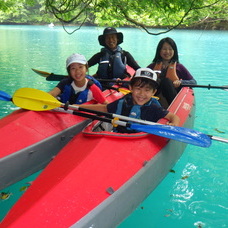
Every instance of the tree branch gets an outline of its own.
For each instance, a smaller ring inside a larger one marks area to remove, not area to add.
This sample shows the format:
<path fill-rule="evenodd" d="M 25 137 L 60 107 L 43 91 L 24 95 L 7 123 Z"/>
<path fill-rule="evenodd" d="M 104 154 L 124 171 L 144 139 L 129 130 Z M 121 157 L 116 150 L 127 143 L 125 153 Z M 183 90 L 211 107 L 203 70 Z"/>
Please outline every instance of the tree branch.
<path fill-rule="evenodd" d="M 65 32 L 66 29 L 63 23 L 68 24 L 78 20 L 77 22 L 80 22 L 79 28 L 73 31 L 80 29 L 83 24 L 88 20 L 88 15 L 94 14 L 94 12 L 100 12 L 102 8 L 104 11 L 104 18 L 109 18 L 108 11 L 106 7 L 111 7 L 112 11 L 114 8 L 116 13 L 118 12 L 131 24 L 142 29 L 151 35 L 158 35 L 170 32 L 170 31 L 179 27 L 193 10 L 201 10 L 205 8 L 208 8 L 220 2 L 224 2 L 221 0 L 216 0 L 212 3 L 208 5 L 205 5 L 197 7 L 196 4 L 197 0 L 191 0 L 189 8 L 186 9 L 187 6 L 184 6 L 181 12 L 184 11 L 184 15 L 177 21 L 175 25 L 170 26 L 164 31 L 156 33 L 150 32 L 147 24 L 141 23 L 135 19 L 131 17 L 128 11 L 133 9 L 133 13 L 137 10 L 131 5 L 133 2 L 126 1 L 126 4 L 122 4 L 123 1 L 111 0 L 110 4 L 101 1 L 93 0 L 46 0 L 46 6 L 49 12 L 51 12 L 63 25 Z M 166 19 L 168 22 L 168 13 L 174 13 L 175 8 L 171 8 L 170 1 L 169 1 L 164 5 L 158 1 L 154 1 L 152 4 L 160 9 L 160 13 L 163 12 L 162 19 Z M 139 11 L 141 10 L 145 11 L 144 4 L 140 4 L 140 0 L 136 5 L 136 7 L 139 7 Z M 93 9 L 88 5 L 93 4 Z M 103 18 L 99 14 L 98 19 Z M 82 18 L 82 16 L 84 13 L 86 17 Z M 147 13 L 149 16 L 149 10 Z M 113 19 L 115 16 L 113 14 Z M 112 18 L 112 16 L 109 17 Z"/>

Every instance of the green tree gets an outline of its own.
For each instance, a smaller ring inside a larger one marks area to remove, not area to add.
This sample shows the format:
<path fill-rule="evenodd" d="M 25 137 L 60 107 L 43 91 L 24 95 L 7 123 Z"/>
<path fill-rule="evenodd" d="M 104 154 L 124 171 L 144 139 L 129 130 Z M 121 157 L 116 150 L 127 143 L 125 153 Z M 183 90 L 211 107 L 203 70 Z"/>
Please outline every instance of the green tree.
<path fill-rule="evenodd" d="M 78 25 L 77 29 L 86 24 L 92 24 L 100 26 L 113 26 L 117 27 L 122 26 L 131 26 L 140 28 L 144 30 L 149 34 L 156 35 L 167 32 L 175 28 L 203 28 L 228 29 L 228 20 L 227 16 L 228 8 L 228 4 L 227 0 L 137 0 L 64 0 L 0 0 L 0 23 L 16 23 L 41 24 L 53 22 L 54 23 L 62 23 L 64 28 L 68 25 Z M 155 34 L 150 32 L 153 27 L 163 28 L 163 31 Z"/>
<path fill-rule="evenodd" d="M 195 26 L 200 23 L 204 22 L 209 19 L 215 20 L 218 22 L 227 21 L 227 15 L 228 7 L 227 0 L 137 0 L 89 0 L 46 0 L 46 6 L 49 12 L 50 12 L 60 21 L 64 24 L 70 24 L 75 23 L 81 26 L 85 23 L 94 23 L 101 26 L 135 26 L 144 29 L 148 34 L 156 35 L 167 32 L 175 28 Z M 160 27 L 167 28 L 162 32 L 153 34 L 149 30 L 150 27 Z"/>
<path fill-rule="evenodd" d="M 36 23 L 47 23 L 52 21 L 55 17 L 49 13 L 47 11 L 45 7 L 45 0 L 10 0 L 4 1 L 6 0 L 0 0 L 0 22 L 9 23 L 29 23 L 27 24 Z"/>

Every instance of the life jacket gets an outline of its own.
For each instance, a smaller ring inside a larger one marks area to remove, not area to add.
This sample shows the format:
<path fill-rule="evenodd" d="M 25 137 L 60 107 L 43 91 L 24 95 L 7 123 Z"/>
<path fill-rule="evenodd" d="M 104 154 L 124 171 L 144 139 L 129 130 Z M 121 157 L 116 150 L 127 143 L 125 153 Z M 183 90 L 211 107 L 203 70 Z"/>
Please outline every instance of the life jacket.
<path fill-rule="evenodd" d="M 119 100 L 117 105 L 117 109 L 115 113 L 119 115 L 124 115 L 127 113 L 123 113 L 123 107 L 125 106 L 126 109 L 130 110 L 128 117 L 139 119 L 141 119 L 141 108 L 142 106 L 140 105 L 129 104 L 129 102 L 127 102 L 127 99 L 129 99 L 131 95 L 132 94 L 130 94 L 125 97 Z M 161 106 L 159 102 L 158 102 L 156 98 L 151 98 L 147 103 L 143 105 L 144 106 L 149 106 L 154 103 L 155 104 L 159 106 Z M 119 129 L 123 129 L 123 127 L 119 126 L 115 127 L 117 128 L 113 128 L 114 133 L 119 131 Z M 126 128 L 128 133 L 133 132 L 137 132 L 129 128 Z M 121 131 L 122 133 L 122 130 Z"/>
<path fill-rule="evenodd" d="M 123 62 L 121 57 L 122 53 L 123 53 L 121 48 L 118 45 L 117 48 L 114 52 L 106 48 L 102 48 L 101 51 L 103 54 L 100 60 L 98 69 L 97 73 L 100 78 L 105 79 L 119 78 L 123 79 L 124 78 L 124 74 L 126 70 L 126 56 L 124 62 Z"/>
<path fill-rule="evenodd" d="M 81 104 L 87 102 L 87 100 L 89 89 L 91 85 L 95 84 L 95 80 L 96 81 L 100 84 L 97 80 L 92 77 L 88 75 L 86 75 L 86 78 L 89 79 L 87 85 L 86 89 L 75 94 L 75 91 L 71 85 L 71 83 L 65 85 L 63 92 L 60 96 L 60 98 L 61 102 L 66 103 L 68 100 L 70 104 Z"/>
<path fill-rule="evenodd" d="M 86 75 L 86 78 L 90 80 L 97 86 L 98 86 L 98 89 L 99 87 L 102 91 L 102 86 L 100 82 L 96 79 L 93 77 L 89 75 Z"/>
<path fill-rule="evenodd" d="M 166 77 L 168 78 L 172 81 L 179 80 L 179 79 L 176 73 L 176 62 L 172 63 L 170 63 L 168 67 L 167 66 Z M 158 63 L 157 62 L 153 70 L 157 70 L 161 71 L 162 69 L 162 62 Z"/>

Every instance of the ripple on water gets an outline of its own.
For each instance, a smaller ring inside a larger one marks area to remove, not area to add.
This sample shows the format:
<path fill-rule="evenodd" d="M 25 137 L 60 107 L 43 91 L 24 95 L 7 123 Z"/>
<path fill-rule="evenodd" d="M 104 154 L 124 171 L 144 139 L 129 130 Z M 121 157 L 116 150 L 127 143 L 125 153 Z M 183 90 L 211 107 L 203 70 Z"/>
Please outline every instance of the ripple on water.
<path fill-rule="evenodd" d="M 215 220 L 217 224 L 217 227 L 227 227 L 228 225 L 228 220 L 226 221 L 225 222 L 225 218 L 227 218 L 228 212 L 228 207 L 222 205 L 210 203 L 207 201 L 194 201 L 196 202 L 192 202 L 188 207 L 189 211 L 193 214 L 197 216 L 197 218 L 201 218 L 203 220 L 201 221 L 206 221 L 204 226 L 202 227 L 209 227 L 214 228 L 215 226 Z"/>

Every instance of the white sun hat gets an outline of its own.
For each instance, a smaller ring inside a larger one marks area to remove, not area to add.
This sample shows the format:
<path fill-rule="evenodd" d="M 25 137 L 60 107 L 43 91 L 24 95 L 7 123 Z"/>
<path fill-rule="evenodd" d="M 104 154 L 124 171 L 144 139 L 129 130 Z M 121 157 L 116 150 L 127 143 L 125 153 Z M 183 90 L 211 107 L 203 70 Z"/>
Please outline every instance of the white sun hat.
<path fill-rule="evenodd" d="M 76 53 L 74 54 L 73 54 L 67 58 L 66 63 L 66 69 L 70 64 L 74 63 L 78 63 L 86 65 L 87 64 L 87 60 L 86 59 L 83 55 Z"/>

